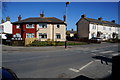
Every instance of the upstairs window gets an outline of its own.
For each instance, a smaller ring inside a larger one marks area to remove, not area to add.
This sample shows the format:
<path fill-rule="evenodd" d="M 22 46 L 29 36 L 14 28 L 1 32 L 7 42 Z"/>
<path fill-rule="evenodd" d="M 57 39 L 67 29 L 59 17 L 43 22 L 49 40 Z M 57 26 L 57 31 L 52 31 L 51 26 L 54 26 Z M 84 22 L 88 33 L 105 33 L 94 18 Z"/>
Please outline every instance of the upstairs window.
<path fill-rule="evenodd" d="M 41 23 L 40 25 L 39 23 L 39 28 L 47 28 L 47 24 L 43 23 Z"/>
<path fill-rule="evenodd" d="M 34 24 L 28 24 L 27 23 L 26 28 L 34 28 Z"/>
<path fill-rule="evenodd" d="M 56 39 L 61 39 L 61 35 L 58 33 L 56 33 Z"/>
<path fill-rule="evenodd" d="M 92 29 L 96 29 L 96 25 L 94 24 L 93 23 Z"/>
<path fill-rule="evenodd" d="M 16 25 L 16 28 L 19 29 L 20 27 L 20 25 Z"/>
<path fill-rule="evenodd" d="M 57 24 L 57 28 L 60 28 L 60 26 L 61 25 Z"/>
<path fill-rule="evenodd" d="M 42 39 L 46 39 L 47 38 L 47 34 L 45 33 L 39 33 L 39 38 Z"/>
<path fill-rule="evenodd" d="M 109 31 L 111 31 L 111 28 L 109 28 Z"/>
<path fill-rule="evenodd" d="M 103 26 L 103 30 L 106 30 L 106 27 Z"/>

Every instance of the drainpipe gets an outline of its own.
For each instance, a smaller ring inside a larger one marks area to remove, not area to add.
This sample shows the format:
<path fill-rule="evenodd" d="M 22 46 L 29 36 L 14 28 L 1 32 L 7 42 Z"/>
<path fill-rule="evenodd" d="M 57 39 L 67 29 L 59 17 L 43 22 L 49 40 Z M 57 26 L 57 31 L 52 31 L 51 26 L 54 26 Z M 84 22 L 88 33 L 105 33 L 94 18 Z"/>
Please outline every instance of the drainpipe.
<path fill-rule="evenodd" d="M 52 30 L 52 39 L 54 42 L 54 25 L 53 23 Z"/>

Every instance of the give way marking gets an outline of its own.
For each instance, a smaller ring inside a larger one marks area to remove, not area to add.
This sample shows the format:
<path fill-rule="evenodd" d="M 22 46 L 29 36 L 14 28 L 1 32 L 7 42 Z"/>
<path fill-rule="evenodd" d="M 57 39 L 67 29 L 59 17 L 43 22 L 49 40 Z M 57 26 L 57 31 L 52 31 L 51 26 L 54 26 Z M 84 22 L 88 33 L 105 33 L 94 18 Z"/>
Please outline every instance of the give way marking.
<path fill-rule="evenodd" d="M 82 67 L 78 69 L 70 68 L 68 69 L 74 72 L 79 72 L 94 62 L 95 61 L 92 61 L 88 63 Z M 97 60 L 96 59 L 96 61 L 97 61 Z"/>

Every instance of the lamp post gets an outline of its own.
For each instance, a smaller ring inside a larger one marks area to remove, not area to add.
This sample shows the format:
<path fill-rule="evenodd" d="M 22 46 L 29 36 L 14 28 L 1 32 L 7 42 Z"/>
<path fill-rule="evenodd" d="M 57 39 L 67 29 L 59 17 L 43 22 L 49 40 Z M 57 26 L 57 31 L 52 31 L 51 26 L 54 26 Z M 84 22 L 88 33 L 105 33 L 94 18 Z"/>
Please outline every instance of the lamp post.
<path fill-rule="evenodd" d="M 66 9 L 65 13 L 66 19 L 66 25 L 67 23 L 67 16 L 68 6 L 70 3 L 71 2 L 66 2 Z M 67 48 L 67 39 L 65 42 L 65 48 Z M 67 29 L 67 24 L 66 26 L 66 31 Z"/>

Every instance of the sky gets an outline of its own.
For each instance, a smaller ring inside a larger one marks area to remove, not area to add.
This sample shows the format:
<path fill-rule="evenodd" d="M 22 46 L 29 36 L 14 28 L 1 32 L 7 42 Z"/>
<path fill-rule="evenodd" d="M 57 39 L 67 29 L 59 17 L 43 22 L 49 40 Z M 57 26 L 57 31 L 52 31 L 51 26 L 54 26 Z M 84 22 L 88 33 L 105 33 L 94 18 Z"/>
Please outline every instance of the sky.
<path fill-rule="evenodd" d="M 11 22 L 14 22 L 18 20 L 17 16 L 21 15 L 23 20 L 24 19 L 31 17 L 40 17 L 40 13 L 43 11 L 44 11 L 45 17 L 55 17 L 59 19 L 63 20 L 63 15 L 65 15 L 65 13 L 66 7 L 65 2 L 5 2 L 2 4 L 5 4 L 5 7 L 3 7 L 2 14 L 3 19 L 5 20 L 6 16 L 9 16 L 11 18 Z M 104 18 L 102 19 L 108 21 L 116 20 L 116 23 L 118 23 L 118 2 L 72 2 L 68 5 L 67 16 L 67 30 L 71 30 L 72 29 L 76 30 L 76 24 L 79 19 L 80 19 L 82 14 L 84 14 L 87 16 L 85 17 L 97 19 L 100 17 Z"/>

